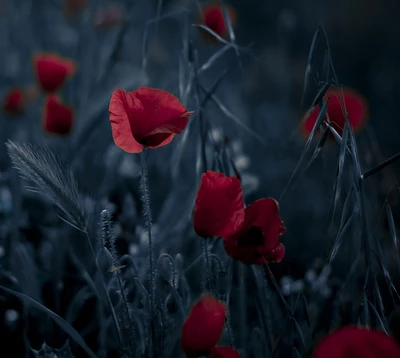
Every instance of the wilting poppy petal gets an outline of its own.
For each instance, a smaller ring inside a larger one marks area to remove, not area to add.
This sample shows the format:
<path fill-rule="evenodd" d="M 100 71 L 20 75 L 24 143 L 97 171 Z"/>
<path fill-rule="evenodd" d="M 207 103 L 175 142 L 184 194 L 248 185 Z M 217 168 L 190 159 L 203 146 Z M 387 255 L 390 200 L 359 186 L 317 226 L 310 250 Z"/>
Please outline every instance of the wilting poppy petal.
<path fill-rule="evenodd" d="M 76 66 L 74 61 L 70 59 L 63 58 L 57 54 L 51 53 L 42 53 L 34 55 L 33 60 L 34 68 L 38 83 L 42 90 L 46 92 L 54 92 L 58 91 L 67 80 L 74 74 L 76 70 Z"/>
<path fill-rule="evenodd" d="M 244 204 L 240 182 L 235 176 L 227 177 L 223 174 L 209 170 L 201 176 L 200 186 L 197 193 L 193 219 L 194 225 L 194 229 L 198 235 L 205 238 L 215 236 L 226 236 L 234 234 L 240 229 L 243 224 L 245 216 Z"/>
<path fill-rule="evenodd" d="M 228 32 L 228 28 L 224 18 L 222 7 L 220 3 L 212 3 L 205 6 L 202 9 L 200 17 L 199 22 L 210 29 L 218 35 L 222 37 L 226 36 Z M 231 6 L 224 5 L 228 16 L 233 27 L 236 22 L 236 14 L 234 10 Z M 210 34 L 201 29 L 200 30 L 202 35 L 205 40 L 210 41 L 215 41 L 215 38 Z"/>
<path fill-rule="evenodd" d="M 43 122 L 43 126 L 45 131 L 51 134 L 60 135 L 68 135 L 71 131 L 73 126 L 74 116 L 74 111 L 69 107 L 63 104 L 60 98 L 56 95 L 49 95 L 45 98 L 44 109 Z"/>
<path fill-rule="evenodd" d="M 25 101 L 24 91 L 20 88 L 17 87 L 12 89 L 8 91 L 4 99 L 3 106 L 4 111 L 12 115 L 16 115 L 20 114 L 23 110 Z"/>
<path fill-rule="evenodd" d="M 189 315 L 182 326 L 181 337 L 181 346 L 186 355 L 190 357 L 198 357 L 207 353 L 216 345 L 220 338 L 222 332 L 226 317 L 227 308 L 224 304 L 209 294 L 204 294 L 193 306 Z"/>
<path fill-rule="evenodd" d="M 233 348 L 229 347 L 219 346 L 221 347 L 214 347 L 211 352 L 211 358 L 240 358 L 240 354 L 235 350 Z"/>
<path fill-rule="evenodd" d="M 67 16 L 70 16 L 75 15 L 83 11 L 87 5 L 88 4 L 88 0 L 64 0 L 64 9 Z"/>
<path fill-rule="evenodd" d="M 368 330 L 363 328 L 351 327 L 344 327 L 334 332 L 321 340 L 321 341 L 316 347 L 314 353 L 314 358 L 335 358 L 339 357 L 344 358 L 400 358 L 400 347 L 393 339 L 382 332 Z"/>
<path fill-rule="evenodd" d="M 240 231 L 230 236 L 224 236 L 224 247 L 228 255 L 234 259 L 239 260 L 245 264 L 255 264 L 262 265 L 269 261 L 273 261 L 277 262 L 281 261 L 285 253 L 284 246 L 279 243 L 279 238 L 286 230 L 279 215 L 279 209 L 278 202 L 272 198 L 264 198 L 256 201 L 246 208 L 244 223 Z"/>
<path fill-rule="evenodd" d="M 137 153 L 141 152 L 144 146 L 152 148 L 156 148 L 170 143 L 174 136 L 182 132 L 187 125 L 188 119 L 193 112 L 188 112 L 185 107 L 181 104 L 178 98 L 163 90 L 144 87 L 138 87 L 133 93 L 118 89 L 113 92 L 109 107 L 110 119 L 114 141 L 123 150 L 130 153 Z"/>
<path fill-rule="evenodd" d="M 349 122 L 354 132 L 357 133 L 363 129 L 368 118 L 368 105 L 364 97 L 354 90 L 347 88 L 342 89 L 329 89 L 325 96 L 326 100 L 329 96 L 329 101 L 327 109 L 327 113 L 334 129 L 341 135 L 345 124 L 345 119 L 344 108 L 347 111 Z M 307 137 L 309 136 L 317 120 L 319 113 L 319 107 L 315 106 L 307 118 L 302 122 L 302 133 Z M 334 138 L 332 134 L 329 138 Z"/>

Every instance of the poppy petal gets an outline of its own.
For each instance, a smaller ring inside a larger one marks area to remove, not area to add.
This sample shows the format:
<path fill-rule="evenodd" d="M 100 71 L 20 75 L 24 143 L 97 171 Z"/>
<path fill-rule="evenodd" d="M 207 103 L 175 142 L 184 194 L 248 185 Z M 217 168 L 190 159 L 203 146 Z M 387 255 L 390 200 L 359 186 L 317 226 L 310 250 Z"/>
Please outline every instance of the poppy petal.
<path fill-rule="evenodd" d="M 200 17 L 199 22 L 210 29 L 218 35 L 222 37 L 226 37 L 228 30 L 227 24 L 226 24 L 221 4 L 219 3 L 212 3 L 205 6 L 202 9 Z M 233 27 L 236 22 L 236 14 L 234 10 L 231 6 L 225 5 L 226 12 Z M 211 35 L 201 30 L 201 34 L 206 41 L 215 42 L 215 38 Z"/>
<path fill-rule="evenodd" d="M 256 264 L 259 265 L 263 265 L 267 263 L 268 262 L 273 262 L 277 263 L 281 262 L 285 255 L 285 250 L 286 252 L 285 246 L 281 243 L 279 243 L 278 246 L 271 251 L 267 253 L 267 255 L 259 257 L 257 260 Z"/>
<path fill-rule="evenodd" d="M 279 216 L 279 204 L 274 198 L 265 198 L 257 200 L 247 207 L 245 213 L 246 214 L 244 227 L 248 227 L 255 226 L 260 228 L 264 236 L 264 243 L 262 247 L 262 253 L 271 252 L 278 244 L 279 238 L 285 231 L 281 218 Z"/>
<path fill-rule="evenodd" d="M 388 358 L 400 358 L 400 346 L 389 336 L 382 332 L 368 330 L 364 328 L 350 327 L 345 327 L 339 329 L 322 339 L 316 347 L 314 351 L 313 358 L 335 358 L 339 357 L 346 358 L 379 358 L 383 357 Z"/>
<path fill-rule="evenodd" d="M 345 117 L 344 110 L 348 111 L 347 112 L 349 122 L 354 132 L 356 133 L 363 129 L 368 117 L 368 105 L 363 96 L 354 90 L 347 88 L 341 89 L 329 89 L 325 96 L 326 100 L 329 96 L 329 101 L 327 109 L 327 113 L 334 129 L 341 135 L 343 131 L 345 123 Z M 315 106 L 307 118 L 301 123 L 302 133 L 304 136 L 308 137 L 314 126 L 319 114 L 319 107 Z M 334 139 L 334 135 L 330 135 L 330 139 Z"/>
<path fill-rule="evenodd" d="M 229 236 L 239 231 L 244 221 L 245 215 L 244 204 L 240 182 L 235 176 L 228 177 L 221 173 L 215 172 L 209 170 L 201 176 L 200 186 L 197 193 L 193 219 L 195 232 L 200 236 L 205 238 L 215 236 Z"/>
<path fill-rule="evenodd" d="M 76 70 L 76 66 L 73 60 L 63 58 L 57 54 L 51 53 L 43 53 L 34 55 L 33 60 L 34 68 L 38 83 L 42 89 L 47 92 L 54 92 L 58 91 L 68 78 L 74 74 Z"/>
<path fill-rule="evenodd" d="M 227 309 L 226 305 L 221 302 L 209 294 L 203 294 L 200 298 L 193 306 L 189 315 L 182 326 L 181 337 L 181 346 L 186 355 L 190 357 L 198 357 L 202 355 L 213 348 L 219 340 L 225 323 Z"/>
<path fill-rule="evenodd" d="M 180 103 L 179 99 L 167 91 L 146 87 L 139 87 L 131 94 L 140 102 L 134 102 L 135 106 L 130 106 L 128 114 L 131 124 L 132 132 L 138 142 L 147 145 L 147 141 L 150 141 L 149 145 L 154 146 L 158 145 L 152 137 L 155 134 L 165 134 L 172 135 L 179 134 L 183 131 L 187 124 L 189 116 L 194 112 L 188 112 L 184 106 Z"/>
<path fill-rule="evenodd" d="M 230 347 L 221 346 L 219 347 L 214 347 L 211 352 L 211 358 L 240 358 L 240 354 L 237 351 Z"/>
<path fill-rule="evenodd" d="M 130 153 L 136 153 L 141 152 L 144 146 L 152 148 L 156 148 L 170 143 L 174 136 L 182 132 L 187 125 L 188 119 L 194 112 L 188 112 L 175 96 L 163 90 L 144 87 L 139 87 L 134 92 L 129 92 L 118 89 L 114 91 L 110 103 L 109 109 L 113 135 L 114 140 L 117 146 Z"/>
<path fill-rule="evenodd" d="M 23 109 L 25 100 L 24 97 L 24 93 L 22 89 L 18 88 L 14 88 L 7 92 L 3 104 L 3 110 L 8 113 L 14 115 L 21 113 Z"/>
<path fill-rule="evenodd" d="M 69 107 L 63 104 L 60 98 L 56 95 L 49 95 L 45 98 L 44 107 L 43 126 L 46 132 L 51 134 L 62 135 L 66 135 L 70 133 L 72 129 L 74 118 L 74 111 Z"/>
<path fill-rule="evenodd" d="M 112 134 L 115 144 L 126 152 L 131 153 L 140 153 L 143 149 L 143 145 L 137 142 L 133 136 L 128 115 L 127 107 L 137 105 L 138 100 L 127 92 L 117 88 L 113 93 L 109 105 L 110 121 L 112 129 Z"/>

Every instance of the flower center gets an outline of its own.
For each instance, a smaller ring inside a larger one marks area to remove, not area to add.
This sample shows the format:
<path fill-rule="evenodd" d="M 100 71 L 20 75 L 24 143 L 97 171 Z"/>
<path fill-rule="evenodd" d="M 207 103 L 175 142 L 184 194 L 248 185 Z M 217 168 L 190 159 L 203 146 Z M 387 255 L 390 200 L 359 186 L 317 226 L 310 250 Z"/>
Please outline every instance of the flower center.
<path fill-rule="evenodd" d="M 236 244 L 240 247 L 256 246 L 260 246 L 264 243 L 264 239 L 263 234 L 261 228 L 260 228 L 256 226 L 252 226 L 244 235 L 240 236 Z"/>

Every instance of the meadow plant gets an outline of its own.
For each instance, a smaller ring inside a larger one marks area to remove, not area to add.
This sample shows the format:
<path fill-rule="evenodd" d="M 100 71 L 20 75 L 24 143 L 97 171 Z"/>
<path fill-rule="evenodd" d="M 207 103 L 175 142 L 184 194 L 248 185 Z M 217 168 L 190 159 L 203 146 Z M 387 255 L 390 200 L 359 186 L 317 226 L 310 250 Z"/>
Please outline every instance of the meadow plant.
<path fill-rule="evenodd" d="M 380 180 L 400 155 L 375 161 L 368 159 L 377 143 L 363 141 L 370 114 L 367 100 L 357 91 L 340 85 L 325 28 L 320 24 L 314 35 L 305 65 L 304 85 L 300 109 L 303 118 L 287 122 L 287 128 L 277 135 L 285 116 L 261 106 L 254 121 L 245 113 L 253 110 L 240 91 L 249 65 L 261 61 L 253 45 L 238 45 L 240 14 L 224 1 L 165 5 L 162 0 L 110 5 L 95 2 L 64 0 L 62 8 L 50 3 L 34 8 L 30 1 L 22 1 L 19 5 L 6 2 L 7 23 L 1 24 L 7 56 L 1 63 L 4 70 L 0 82 L 3 104 L 1 140 L 4 144 L 0 158 L 0 289 L 2 328 L 0 351 L 2 357 L 112 357 L 135 358 L 181 357 L 244 358 L 300 357 L 319 358 L 400 358 L 400 317 L 398 288 L 400 269 L 394 195 L 400 196 L 398 183 Z M 319 206 L 311 228 L 305 228 L 307 208 L 312 202 Z M 13 71 L 9 57 L 13 54 L 25 63 Z M 263 126 L 264 116 L 274 116 L 275 128 Z M 17 25 L 28 35 L 21 39 L 14 30 Z M 46 28 L 38 35 L 39 21 Z M 326 199 L 317 198 L 327 188 Z"/>

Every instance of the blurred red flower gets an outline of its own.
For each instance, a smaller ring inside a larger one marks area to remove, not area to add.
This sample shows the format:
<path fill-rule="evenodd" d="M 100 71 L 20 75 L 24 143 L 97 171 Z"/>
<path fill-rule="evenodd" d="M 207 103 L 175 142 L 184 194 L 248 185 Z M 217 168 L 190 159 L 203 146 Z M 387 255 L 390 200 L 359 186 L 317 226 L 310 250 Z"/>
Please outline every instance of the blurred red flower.
<path fill-rule="evenodd" d="M 43 126 L 44 130 L 48 133 L 62 136 L 67 135 L 71 132 L 73 126 L 74 118 L 74 113 L 73 109 L 69 107 L 62 103 L 61 99 L 57 95 L 51 94 L 46 96 L 44 104 L 43 122 Z"/>
<path fill-rule="evenodd" d="M 364 328 L 350 327 L 343 327 L 322 339 L 315 349 L 314 354 L 314 358 L 383 358 L 400 358 L 400 346 L 389 336 L 382 332 L 368 330 Z"/>
<path fill-rule="evenodd" d="M 228 236 L 233 234 L 238 231 L 241 227 L 245 217 L 245 211 L 241 185 L 239 180 L 235 177 L 227 177 L 223 174 L 209 170 L 202 175 L 199 189 L 196 198 L 193 221 L 194 221 L 194 229 L 198 235 L 205 238 L 213 236 Z"/>
<path fill-rule="evenodd" d="M 124 11 L 120 4 L 112 3 L 106 8 L 100 10 L 96 13 L 93 24 L 95 28 L 105 28 L 120 24 L 125 20 L 124 15 Z"/>
<path fill-rule="evenodd" d="M 17 87 L 15 87 L 8 91 L 5 96 L 3 104 L 3 110 L 7 113 L 11 115 L 16 115 L 21 114 L 24 108 L 25 100 L 24 92 L 21 88 Z"/>
<path fill-rule="evenodd" d="M 227 308 L 225 304 L 208 294 L 204 294 L 200 298 L 192 307 L 191 311 L 183 324 L 181 334 L 181 347 L 187 356 L 195 358 L 207 354 L 212 350 L 219 340 L 225 323 Z"/>
<path fill-rule="evenodd" d="M 38 84 L 43 91 L 52 93 L 58 91 L 67 80 L 72 77 L 76 70 L 76 66 L 74 61 L 70 59 L 63 58 L 57 54 L 53 53 L 42 53 L 34 55 L 33 60 L 34 69 L 37 79 Z"/>
<path fill-rule="evenodd" d="M 217 2 L 218 3 L 212 3 L 207 5 L 202 8 L 199 21 L 201 24 L 207 27 L 221 37 L 226 37 L 228 33 L 228 28 L 224 18 L 224 16 L 221 4 Z M 235 11 L 232 7 L 228 5 L 224 5 L 228 16 L 233 27 L 236 23 L 236 15 Z M 202 35 L 205 40 L 215 42 L 215 38 L 210 34 L 205 32 L 204 30 L 200 30 Z"/>
<path fill-rule="evenodd" d="M 197 193 L 193 218 L 194 229 L 198 235 L 205 238 L 213 236 L 224 236 L 224 248 L 228 255 L 235 259 L 249 265 L 255 264 L 262 265 L 269 261 L 280 262 L 285 254 L 285 246 L 279 242 L 279 238 L 286 230 L 280 217 L 278 202 L 272 198 L 259 199 L 245 209 L 244 206 L 243 196 L 239 181 L 235 176 L 227 177 L 221 173 L 217 173 L 209 170 L 202 175 L 200 186 Z"/>
<path fill-rule="evenodd" d="M 349 122 L 352 128 L 355 133 L 361 131 L 364 127 L 368 117 L 368 105 L 364 97 L 353 89 L 347 88 L 341 89 L 329 89 L 325 95 L 325 101 L 330 97 L 327 109 L 327 116 L 324 118 L 327 122 L 329 116 L 333 128 L 337 131 L 339 135 L 342 135 L 345 123 L 344 109 L 347 111 Z M 302 131 L 305 137 L 309 136 L 317 120 L 319 113 L 319 107 L 315 106 L 307 118 L 302 123 Z M 334 139 L 333 135 L 329 136 Z"/>
<path fill-rule="evenodd" d="M 219 346 L 221 347 L 214 347 L 211 352 L 211 358 L 240 358 L 240 354 L 237 351 L 230 347 L 225 347 Z"/>
<path fill-rule="evenodd" d="M 84 10 L 88 3 L 88 0 L 64 0 L 64 10 L 67 16 L 71 16 L 75 15 Z"/>
<path fill-rule="evenodd" d="M 175 135 L 181 133 L 187 125 L 188 119 L 194 112 L 188 112 L 184 106 L 180 103 L 179 99 L 164 90 L 145 87 L 139 87 L 134 92 L 129 92 L 119 89 L 115 90 L 112 95 L 109 106 L 110 118 L 113 138 L 117 146 L 129 153 L 138 153 L 142 151 L 144 146 L 151 148 L 157 148 L 169 144 Z"/>

